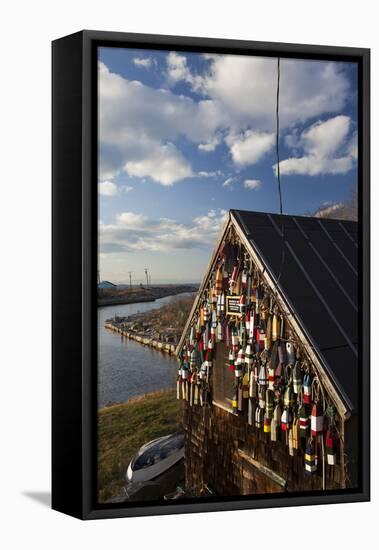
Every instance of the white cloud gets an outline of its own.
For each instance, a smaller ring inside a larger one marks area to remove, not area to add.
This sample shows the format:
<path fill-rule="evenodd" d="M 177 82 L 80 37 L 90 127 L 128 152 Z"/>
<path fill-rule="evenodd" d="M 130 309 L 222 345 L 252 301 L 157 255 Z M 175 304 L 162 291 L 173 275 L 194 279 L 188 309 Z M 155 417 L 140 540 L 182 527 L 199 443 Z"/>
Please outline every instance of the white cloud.
<path fill-rule="evenodd" d="M 118 194 L 118 190 L 117 186 L 114 182 L 110 181 L 101 181 L 103 182 L 99 182 L 98 189 L 100 195 L 111 197 L 111 196 L 115 196 Z"/>
<path fill-rule="evenodd" d="M 174 84 L 180 81 L 185 81 L 191 85 L 194 89 L 198 89 L 202 84 L 204 78 L 200 75 L 196 75 L 192 74 L 187 64 L 187 58 L 183 55 L 181 55 L 173 51 L 168 54 L 166 59 L 167 67 L 167 74 L 170 82 Z"/>
<path fill-rule="evenodd" d="M 117 186 L 114 182 L 110 181 L 100 181 L 98 187 L 99 195 L 111 197 L 119 195 L 120 192 L 128 193 L 134 189 L 132 186 L 126 185 Z"/>
<path fill-rule="evenodd" d="M 255 190 L 259 189 L 261 187 L 262 183 L 260 180 L 252 179 L 246 179 L 244 182 L 244 186 L 246 189 Z"/>
<path fill-rule="evenodd" d="M 355 160 L 357 160 L 358 156 L 358 143 L 357 132 L 354 132 L 352 137 L 349 143 L 348 142 L 347 150 L 348 154 Z"/>
<path fill-rule="evenodd" d="M 195 90 L 212 99 L 221 103 L 224 111 L 228 111 L 231 120 L 239 122 L 240 126 L 253 125 L 261 130 L 272 131 L 275 125 L 276 86 L 277 80 L 277 60 L 273 58 L 229 55 L 211 55 L 206 57 L 211 61 L 208 72 L 202 76 L 191 74 L 184 55 L 170 55 L 168 57 L 168 63 L 172 68 L 173 77 L 176 82 L 181 79 L 191 84 Z M 349 82 L 343 71 L 343 65 L 333 62 L 281 59 L 280 113 L 282 129 L 325 113 L 339 112 L 345 104 L 349 88 Z"/>
<path fill-rule="evenodd" d="M 132 212 L 125 212 L 123 213 L 118 215 L 117 218 L 117 222 L 123 227 L 129 227 L 134 228 L 143 226 L 147 218 L 144 215 L 140 214 L 136 214 Z"/>
<path fill-rule="evenodd" d="M 219 143 L 220 143 L 220 139 L 219 136 L 215 136 L 215 137 L 211 139 L 208 143 L 201 143 L 198 145 L 198 149 L 205 152 L 213 152 L 216 148 Z"/>
<path fill-rule="evenodd" d="M 103 63 L 99 63 L 99 104 L 100 178 L 107 179 L 113 177 L 129 166 L 136 175 L 143 173 L 150 176 L 150 170 L 143 167 L 145 160 L 150 166 L 156 157 L 172 165 L 174 157 L 181 167 L 177 176 L 187 177 L 191 172 L 189 164 L 172 142 L 182 135 L 194 143 L 208 143 L 212 141 L 215 133 L 223 118 L 220 108 L 216 103 L 206 99 L 197 102 L 188 97 L 174 94 L 167 90 L 150 88 L 137 81 L 129 81 L 118 75 L 109 71 Z M 165 180 L 161 181 L 157 172 L 154 180 L 166 186 L 168 181 L 173 182 L 179 181 L 180 177 L 173 178 L 171 173 L 168 177 L 164 169 Z"/>
<path fill-rule="evenodd" d="M 214 171 L 200 171 L 197 173 L 197 177 L 203 177 L 207 178 L 214 177 L 223 176 L 223 172 L 221 170 L 218 170 Z"/>
<path fill-rule="evenodd" d="M 207 214 L 195 217 L 191 223 L 183 224 L 169 218 L 151 219 L 141 214 L 130 212 L 120 213 L 113 224 L 99 223 L 100 249 L 103 254 L 145 251 L 162 252 L 177 249 L 187 249 L 202 248 L 212 246 L 217 238 L 228 213 L 224 210 L 211 209 Z"/>
<path fill-rule="evenodd" d="M 130 81 L 110 71 L 104 63 L 99 63 L 99 172 L 101 180 L 110 180 L 124 171 L 139 177 L 151 177 L 154 181 L 163 185 L 171 185 L 194 173 L 190 163 L 176 144 L 178 139 L 183 137 L 196 145 L 199 151 L 212 153 L 223 140 L 228 147 L 232 160 L 237 167 L 253 164 L 260 161 L 273 145 L 275 125 L 276 83 L 276 60 L 271 58 L 224 55 L 206 56 L 208 66 L 202 74 L 195 74 L 190 68 L 186 55 L 172 52 L 166 56 L 168 83 L 187 82 L 200 99 L 174 93 L 170 90 L 152 88 L 137 81 Z M 345 105 L 349 90 L 349 82 L 341 63 L 282 59 L 281 64 L 280 123 L 281 130 L 293 131 L 295 125 L 327 113 L 340 112 Z M 158 158 L 164 168 L 156 171 Z M 334 170 L 346 169 L 335 163 Z M 150 58 L 136 57 L 140 62 Z M 292 170 L 292 160 L 286 167 Z"/>
<path fill-rule="evenodd" d="M 235 178 L 233 177 L 229 177 L 223 182 L 222 187 L 231 187 L 235 180 Z"/>
<path fill-rule="evenodd" d="M 302 132 L 299 138 L 290 140 L 296 150 L 302 149 L 304 154 L 299 157 L 291 157 L 280 162 L 280 172 L 284 175 L 292 174 L 307 175 L 334 174 L 343 174 L 349 171 L 353 167 L 356 153 L 353 139 L 347 145 L 347 140 L 350 128 L 351 121 L 348 116 L 340 115 L 325 121 L 319 121 L 314 124 Z M 274 172 L 276 172 L 276 165 L 273 165 Z"/>
<path fill-rule="evenodd" d="M 176 182 L 192 175 L 192 171 L 191 167 L 184 157 L 176 148 L 173 144 L 169 143 L 166 145 L 161 145 L 150 153 L 147 153 L 143 159 L 125 162 L 125 168 L 129 175 L 142 178 L 147 176 L 156 182 L 166 186 L 171 186 Z"/>
<path fill-rule="evenodd" d="M 133 58 L 133 62 L 136 66 L 148 69 L 152 67 L 153 63 L 153 62 L 152 58 L 141 58 L 135 57 L 137 58 Z"/>
<path fill-rule="evenodd" d="M 259 132 L 251 130 L 248 130 L 241 135 L 233 134 L 229 134 L 225 139 L 230 148 L 231 153 L 233 160 L 236 165 L 248 165 L 257 163 L 272 147 L 274 143 L 274 134 L 270 133 Z"/>
<path fill-rule="evenodd" d="M 125 186 L 121 186 L 121 191 L 127 193 L 128 193 L 134 189 L 132 186 L 124 185 Z"/>

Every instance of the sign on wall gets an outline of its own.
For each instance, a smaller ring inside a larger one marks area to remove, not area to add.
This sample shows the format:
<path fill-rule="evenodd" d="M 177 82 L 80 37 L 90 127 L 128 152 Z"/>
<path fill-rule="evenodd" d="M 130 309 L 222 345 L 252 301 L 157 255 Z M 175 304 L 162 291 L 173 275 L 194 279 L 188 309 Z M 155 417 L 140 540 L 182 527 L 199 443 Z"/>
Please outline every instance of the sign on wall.
<path fill-rule="evenodd" d="M 226 315 L 233 316 L 241 316 L 240 305 L 240 296 L 226 296 Z"/>

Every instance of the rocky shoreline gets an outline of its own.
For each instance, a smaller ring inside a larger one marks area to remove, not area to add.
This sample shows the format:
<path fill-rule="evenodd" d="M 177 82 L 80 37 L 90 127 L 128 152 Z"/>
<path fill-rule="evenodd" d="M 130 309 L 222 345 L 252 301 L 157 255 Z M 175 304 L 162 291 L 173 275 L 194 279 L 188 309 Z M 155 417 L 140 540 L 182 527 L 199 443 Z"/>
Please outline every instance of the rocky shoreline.
<path fill-rule="evenodd" d="M 195 297 L 195 293 L 185 297 L 179 297 L 161 308 L 124 317 L 115 316 L 105 321 L 105 328 L 118 333 L 123 337 L 130 339 L 165 353 L 174 354 L 185 324 L 186 319 L 190 311 Z"/>

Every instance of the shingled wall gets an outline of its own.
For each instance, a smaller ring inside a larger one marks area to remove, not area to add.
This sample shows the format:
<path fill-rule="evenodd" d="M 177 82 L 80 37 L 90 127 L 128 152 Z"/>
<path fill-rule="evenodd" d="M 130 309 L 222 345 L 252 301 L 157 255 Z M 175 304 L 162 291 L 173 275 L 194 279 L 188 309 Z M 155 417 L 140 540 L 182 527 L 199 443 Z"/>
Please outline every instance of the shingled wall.
<path fill-rule="evenodd" d="M 290 456 L 285 439 L 285 433 L 280 430 L 278 442 L 271 442 L 270 434 L 247 424 L 247 405 L 242 413 L 236 415 L 210 402 L 204 407 L 191 407 L 188 402 L 184 401 L 183 423 L 185 432 L 185 472 L 187 488 L 197 491 L 206 486 L 218 495 L 227 496 L 315 490 L 322 490 L 322 469 L 320 463 L 318 475 L 308 476 L 304 470 L 304 440 L 301 449 L 297 450 L 295 456 Z M 344 470 L 342 453 L 340 453 L 338 465 L 332 467 L 325 465 L 326 489 L 340 489 L 345 487 Z"/>

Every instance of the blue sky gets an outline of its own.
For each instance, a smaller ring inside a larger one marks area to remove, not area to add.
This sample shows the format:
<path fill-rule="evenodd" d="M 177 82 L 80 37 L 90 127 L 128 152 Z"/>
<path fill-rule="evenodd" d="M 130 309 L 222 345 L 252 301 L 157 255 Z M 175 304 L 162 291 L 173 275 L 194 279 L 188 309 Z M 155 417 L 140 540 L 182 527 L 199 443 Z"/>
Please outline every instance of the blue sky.
<path fill-rule="evenodd" d="M 100 48 L 99 54 L 99 265 L 102 278 L 127 283 L 130 270 L 136 283 L 144 280 L 144 267 L 149 267 L 153 283 L 200 281 L 228 210 L 234 208 L 273 212 L 279 211 L 275 163 L 276 58 L 222 55 L 115 48 Z M 357 131 L 357 70 L 355 64 L 281 59 L 280 117 L 280 151 L 284 213 L 308 215 L 320 207 L 346 200 L 356 185 Z"/>

